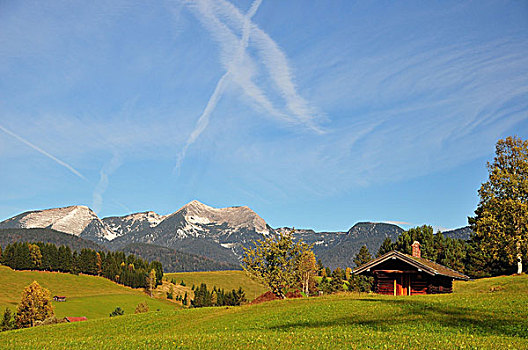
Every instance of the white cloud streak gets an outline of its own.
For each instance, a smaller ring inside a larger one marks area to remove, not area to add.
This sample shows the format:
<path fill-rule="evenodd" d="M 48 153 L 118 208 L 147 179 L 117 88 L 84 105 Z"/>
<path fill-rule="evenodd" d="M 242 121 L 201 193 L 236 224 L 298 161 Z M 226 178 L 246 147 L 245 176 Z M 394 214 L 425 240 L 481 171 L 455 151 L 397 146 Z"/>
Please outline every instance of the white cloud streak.
<path fill-rule="evenodd" d="M 99 181 L 94 190 L 93 195 L 92 209 L 94 212 L 99 213 L 102 207 L 103 201 L 103 195 L 107 188 L 109 183 L 109 176 L 119 168 L 122 164 L 121 158 L 118 153 L 114 153 L 112 159 L 104 165 L 100 171 L 100 177 Z M 122 205 L 121 202 L 117 204 Z"/>
<path fill-rule="evenodd" d="M 37 146 L 22 137 L 0 125 L 0 130 L 4 131 L 7 134 L 13 137 L 40 153 L 51 159 L 60 165 L 64 167 L 78 177 L 82 179 L 87 182 L 89 182 L 89 180 L 73 167 L 67 163 L 61 160 Z"/>
<path fill-rule="evenodd" d="M 246 15 L 242 14 L 240 10 L 228 1 L 217 1 L 203 0 L 194 4 L 193 8 L 198 18 L 208 30 L 221 47 L 221 60 L 226 72 L 219 80 L 201 116 L 178 157 L 176 169 L 179 169 L 188 149 L 196 140 L 209 124 L 210 117 L 229 82 L 233 82 L 242 89 L 252 102 L 268 114 L 282 120 L 298 124 L 303 124 L 314 131 L 322 133 L 321 129 L 314 123 L 315 112 L 297 92 L 293 80 L 293 76 L 285 55 L 271 38 L 251 21 L 263 0 L 255 0 Z M 250 37 L 258 52 L 260 60 L 268 72 L 267 78 L 273 83 L 276 93 L 284 99 L 285 111 L 276 108 L 273 103 L 267 96 L 263 88 L 258 86 L 253 80 L 256 73 L 257 62 L 248 54 L 247 49 L 250 43 Z M 242 33 L 241 38 L 236 35 L 237 31 Z"/>
<path fill-rule="evenodd" d="M 413 223 L 402 221 L 394 221 L 386 220 L 388 221 L 384 221 L 382 222 L 396 225 L 400 225 L 411 226 L 412 224 Z"/>
<path fill-rule="evenodd" d="M 249 41 L 249 25 L 251 17 L 255 14 L 262 1 L 263 0 L 255 0 L 251 6 L 251 7 L 244 19 L 244 24 L 242 36 L 235 58 L 224 75 L 220 79 L 217 84 L 213 93 L 209 99 L 205 109 L 199 118 L 195 127 L 178 157 L 176 169 L 179 169 L 189 146 L 193 143 L 206 128 L 209 123 L 210 117 L 223 93 L 231 75 L 235 72 L 239 62 L 242 60 Z"/>

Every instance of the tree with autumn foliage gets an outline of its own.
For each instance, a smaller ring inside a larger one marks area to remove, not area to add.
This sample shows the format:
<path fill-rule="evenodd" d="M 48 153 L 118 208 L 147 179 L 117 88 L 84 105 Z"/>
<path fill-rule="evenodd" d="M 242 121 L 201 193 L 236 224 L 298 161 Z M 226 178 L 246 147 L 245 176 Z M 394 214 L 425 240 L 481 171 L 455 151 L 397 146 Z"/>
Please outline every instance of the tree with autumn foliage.
<path fill-rule="evenodd" d="M 22 294 L 22 299 L 17 308 L 15 319 L 17 328 L 33 327 L 37 321 L 43 321 L 54 316 L 54 313 L 51 302 L 52 301 L 51 294 L 47 289 L 40 286 L 35 280 L 28 286 L 24 290 Z"/>
<path fill-rule="evenodd" d="M 311 250 L 310 246 L 301 241 L 294 242 L 293 237 L 294 229 L 289 232 L 281 232 L 271 235 L 263 240 L 254 241 L 254 247 L 244 248 L 244 255 L 242 261 L 242 266 L 248 275 L 253 278 L 268 286 L 273 293 L 278 297 L 284 299 L 289 288 L 295 285 L 299 280 L 299 262 L 301 258 L 306 251 Z"/>
<path fill-rule="evenodd" d="M 152 269 L 146 278 L 146 283 L 147 287 L 146 288 L 147 294 L 152 297 L 153 295 L 153 291 L 156 287 L 156 271 L 153 269 Z"/>
<path fill-rule="evenodd" d="M 484 182 L 479 190 L 480 201 L 475 212 L 475 217 L 468 218 L 473 232 L 472 240 L 477 243 L 481 253 L 480 257 L 492 264 L 498 260 L 504 263 L 499 267 L 504 271 L 495 271 L 496 274 L 515 270 L 515 264 L 517 273 L 523 273 L 523 259 L 528 249 L 528 140 L 523 140 L 517 137 L 508 137 L 496 143 L 496 155 L 493 162 L 487 164 L 489 175 L 488 181 Z"/>
<path fill-rule="evenodd" d="M 316 263 L 316 259 L 314 253 L 310 250 L 306 250 L 300 257 L 298 266 L 298 270 L 303 290 L 303 291 L 307 296 L 309 293 L 309 287 L 310 281 L 313 277 L 317 269 Z"/>

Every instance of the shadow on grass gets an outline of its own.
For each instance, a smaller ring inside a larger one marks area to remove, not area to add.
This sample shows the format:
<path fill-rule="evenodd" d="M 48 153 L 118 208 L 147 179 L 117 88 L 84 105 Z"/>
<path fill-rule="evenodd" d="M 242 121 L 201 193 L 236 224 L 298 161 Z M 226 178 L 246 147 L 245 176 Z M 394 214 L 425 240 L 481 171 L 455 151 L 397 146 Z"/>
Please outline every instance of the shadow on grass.
<path fill-rule="evenodd" d="M 449 328 L 469 334 L 486 336 L 491 335 L 518 337 L 528 339 L 528 325 L 526 321 L 500 317 L 483 309 L 477 309 L 466 307 L 456 307 L 424 300 L 410 299 L 412 300 L 398 299 L 369 298 L 358 300 L 362 302 L 377 303 L 381 304 L 380 308 L 373 308 L 371 313 L 367 315 L 357 315 L 353 313 L 349 316 L 311 322 L 307 321 L 297 322 L 290 322 L 268 328 L 274 330 L 286 331 L 298 328 L 319 328 L 339 326 L 366 327 L 378 331 L 393 332 L 397 329 L 401 329 L 421 327 L 439 331 L 443 328 Z M 385 306 L 392 308 L 383 310 Z M 368 309 L 372 306 L 364 306 Z"/>

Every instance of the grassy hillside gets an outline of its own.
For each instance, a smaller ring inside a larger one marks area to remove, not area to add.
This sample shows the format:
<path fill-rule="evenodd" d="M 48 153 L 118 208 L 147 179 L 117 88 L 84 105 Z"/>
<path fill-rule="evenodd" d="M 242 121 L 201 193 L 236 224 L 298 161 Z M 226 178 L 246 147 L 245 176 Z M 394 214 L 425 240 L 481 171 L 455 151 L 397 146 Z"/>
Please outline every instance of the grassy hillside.
<path fill-rule="evenodd" d="M 205 282 L 210 290 L 214 286 L 228 290 L 237 289 L 241 286 L 246 293 L 246 298 L 251 301 L 268 290 L 267 289 L 248 277 L 244 271 L 211 271 L 209 272 L 192 272 L 174 273 L 164 274 L 165 278 L 169 280 L 174 279 L 179 283 L 183 280 L 188 288 L 193 285 L 197 286 Z"/>
<path fill-rule="evenodd" d="M 494 349 L 503 348 L 528 349 L 528 276 L 517 276 L 488 279 L 472 282 L 461 282 L 456 284 L 456 293 L 450 295 L 406 296 L 389 296 L 346 294 L 317 298 L 277 301 L 251 306 L 220 308 L 186 309 L 168 312 L 154 312 L 137 315 L 126 315 L 118 318 L 94 320 L 76 324 L 64 324 L 0 333 L 0 344 L 7 349 L 39 348 L 43 349 L 60 348 L 122 348 L 126 349 L 149 348 L 159 349 L 180 348 L 244 348 L 267 349 L 308 348 L 334 349 L 338 348 L 357 349 L 458 349 L 463 348 Z"/>
<path fill-rule="evenodd" d="M 55 272 L 27 271 L 16 271 L 4 266 L 0 266 L 0 279 L 1 283 L 0 294 L 0 311 L 9 306 L 14 309 L 19 301 L 24 287 L 35 281 L 51 291 L 52 295 L 67 296 L 67 302 L 53 302 L 57 317 L 72 316 L 85 316 L 91 319 L 106 317 L 118 306 L 124 309 L 126 314 L 133 313 L 137 304 L 143 301 L 147 301 L 151 309 L 170 310 L 174 309 L 174 304 L 150 298 L 141 291 L 119 285 L 101 277 L 66 274 Z"/>

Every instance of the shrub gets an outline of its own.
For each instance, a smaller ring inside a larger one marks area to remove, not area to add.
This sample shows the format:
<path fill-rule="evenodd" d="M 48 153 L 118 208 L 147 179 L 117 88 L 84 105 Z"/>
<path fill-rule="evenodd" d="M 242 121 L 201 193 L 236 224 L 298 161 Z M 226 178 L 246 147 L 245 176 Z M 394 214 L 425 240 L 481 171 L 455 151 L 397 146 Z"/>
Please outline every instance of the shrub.
<path fill-rule="evenodd" d="M 148 302 L 143 302 L 138 304 L 135 310 L 135 314 L 141 313 L 145 313 L 149 311 L 149 307 L 147 303 Z"/>
<path fill-rule="evenodd" d="M 120 307 L 116 307 L 116 308 L 111 314 L 110 312 L 110 317 L 120 316 L 124 314 L 124 309 L 123 311 Z"/>

